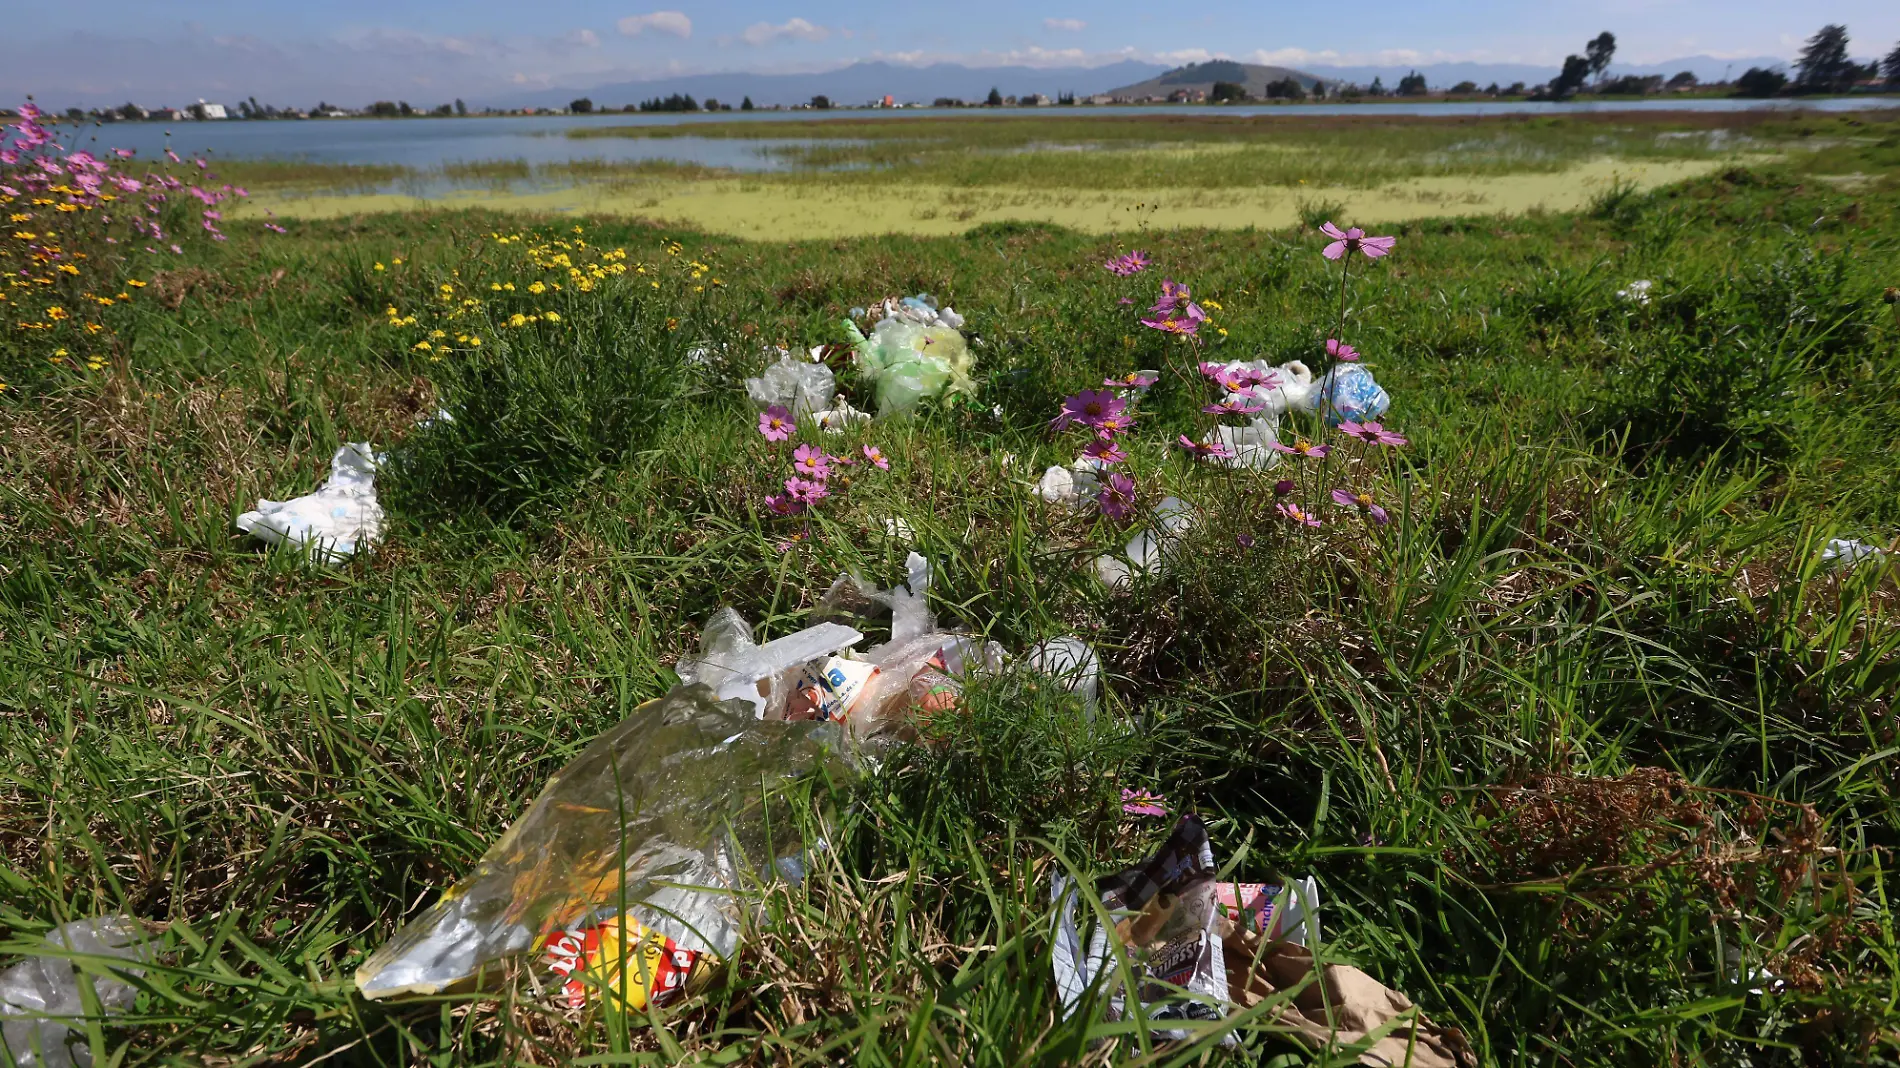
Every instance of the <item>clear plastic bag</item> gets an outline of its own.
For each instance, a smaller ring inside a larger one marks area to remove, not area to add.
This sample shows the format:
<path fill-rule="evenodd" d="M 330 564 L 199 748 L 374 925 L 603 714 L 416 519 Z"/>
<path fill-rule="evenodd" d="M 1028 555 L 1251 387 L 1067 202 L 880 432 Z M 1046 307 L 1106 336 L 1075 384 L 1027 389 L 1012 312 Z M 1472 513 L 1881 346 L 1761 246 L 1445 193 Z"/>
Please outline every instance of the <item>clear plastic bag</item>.
<path fill-rule="evenodd" d="M 46 933 L 43 952 L 0 971 L 0 1046 L 20 1068 L 84 1068 L 92 1063 L 91 1051 L 82 1035 L 70 1025 L 87 1015 L 79 958 L 148 962 L 153 958 L 143 928 L 129 916 L 104 916 L 67 923 Z M 123 979 L 102 977 L 96 964 L 85 969 L 93 974 L 93 989 L 100 1009 L 107 1013 L 121 1012 L 132 1006 L 137 990 Z M 117 966 L 113 970 L 136 978 L 143 974 L 142 968 Z"/>
<path fill-rule="evenodd" d="M 632 984 L 647 989 L 667 978 L 646 967 L 653 948 L 668 956 L 690 953 L 693 972 L 731 956 L 738 946 L 742 883 L 771 877 L 778 861 L 798 855 L 801 844 L 786 827 L 763 819 L 761 786 L 838 762 L 838 730 L 825 724 L 760 721 L 749 701 L 720 701 L 705 685 L 684 685 L 645 705 L 595 740 L 555 776 L 475 868 L 429 909 L 402 927 L 355 975 L 356 986 L 369 999 L 436 993 L 464 984 L 475 985 L 485 966 L 530 952 L 546 952 L 555 964 L 564 938 L 605 927 L 627 936 L 611 940 L 630 950 L 595 959 L 611 967 L 594 980 L 614 989 L 629 983 L 624 964 L 640 966 Z"/>
<path fill-rule="evenodd" d="M 745 379 L 744 384 L 749 398 L 761 410 L 776 405 L 785 407 L 797 421 L 816 417 L 832 409 L 837 393 L 835 377 L 830 367 L 821 362 L 796 358 L 784 350 L 778 350 L 782 355 L 764 369 L 758 377 Z"/>

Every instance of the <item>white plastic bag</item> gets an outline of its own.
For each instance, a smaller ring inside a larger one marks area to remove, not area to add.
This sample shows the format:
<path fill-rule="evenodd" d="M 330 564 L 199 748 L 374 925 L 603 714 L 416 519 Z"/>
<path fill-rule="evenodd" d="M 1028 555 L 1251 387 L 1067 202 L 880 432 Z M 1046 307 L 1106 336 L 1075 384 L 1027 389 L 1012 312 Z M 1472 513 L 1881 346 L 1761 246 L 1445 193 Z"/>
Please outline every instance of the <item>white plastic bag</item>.
<path fill-rule="evenodd" d="M 832 408 L 836 392 L 835 375 L 823 362 L 794 358 L 788 350 L 779 349 L 779 358 L 767 366 L 758 377 L 745 379 L 744 385 L 750 399 L 761 410 L 776 405 L 786 408 L 797 421 L 810 418 Z"/>
<path fill-rule="evenodd" d="M 379 463 L 369 443 L 354 443 L 341 446 L 333 458 L 330 476 L 317 492 L 285 501 L 259 500 L 256 509 L 242 514 L 234 521 L 237 529 L 267 543 L 307 546 L 315 559 L 327 563 L 341 563 L 381 538 L 384 514 L 375 495 L 374 472 Z"/>

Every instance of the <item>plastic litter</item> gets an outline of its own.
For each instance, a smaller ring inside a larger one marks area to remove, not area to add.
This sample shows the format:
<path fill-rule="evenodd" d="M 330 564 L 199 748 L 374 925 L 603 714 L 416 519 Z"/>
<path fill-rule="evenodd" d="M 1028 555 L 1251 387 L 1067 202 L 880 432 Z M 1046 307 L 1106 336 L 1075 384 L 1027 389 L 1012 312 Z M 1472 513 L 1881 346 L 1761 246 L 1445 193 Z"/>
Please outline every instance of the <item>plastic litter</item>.
<path fill-rule="evenodd" d="M 685 684 L 639 707 L 622 723 L 601 735 L 555 776 L 475 868 L 366 961 L 354 976 L 357 987 L 370 1000 L 478 985 L 485 966 L 522 954 L 537 953 L 570 1003 L 594 990 L 612 990 L 635 1009 L 695 989 L 738 949 L 742 884 L 798 869 L 796 837 L 773 839 L 789 829 L 762 816 L 759 785 L 808 772 L 836 760 L 837 730 L 817 723 L 760 722 L 751 703 L 719 700 L 709 687 Z M 735 614 L 719 624 L 727 635 L 744 626 Z"/>
<path fill-rule="evenodd" d="M 1329 370 L 1316 388 L 1310 403 L 1328 423 L 1335 426 L 1344 421 L 1360 422 L 1377 419 L 1389 409 L 1391 402 L 1389 394 L 1379 386 L 1368 369 L 1359 364 L 1340 364 Z"/>
<path fill-rule="evenodd" d="M 258 500 L 256 510 L 243 513 L 235 521 L 235 528 L 267 543 L 307 547 L 315 559 L 327 563 L 339 563 L 380 540 L 384 515 L 376 496 L 373 476 L 379 462 L 368 443 L 351 443 L 339 448 L 332 460 L 331 475 L 317 492 L 285 501 Z"/>
<path fill-rule="evenodd" d="M 1031 669 L 1054 679 L 1070 692 L 1077 694 L 1082 700 L 1085 711 L 1091 714 L 1097 709 L 1100 685 L 1100 662 L 1093 649 L 1079 638 L 1065 636 L 1042 641 L 1034 646 L 1025 654 L 1024 663 Z"/>
<path fill-rule="evenodd" d="M 1095 497 L 1101 487 L 1096 473 L 1085 465 L 1078 464 L 1074 467 L 1050 466 L 1038 482 L 1033 491 L 1038 498 L 1048 503 L 1079 507 Z"/>
<path fill-rule="evenodd" d="M 1832 538 L 1821 553 L 1821 562 L 1837 568 L 1852 568 L 1866 560 L 1883 558 L 1886 554 L 1886 550 L 1855 539 Z"/>
<path fill-rule="evenodd" d="M 1203 444 L 1218 444 L 1226 447 L 1228 455 L 1215 457 L 1213 462 L 1230 467 L 1263 470 L 1274 468 L 1282 462 L 1284 456 L 1270 446 L 1278 440 L 1278 419 L 1260 415 L 1252 418 L 1243 426 L 1217 425 L 1209 436 L 1203 439 Z"/>
<path fill-rule="evenodd" d="M 876 670 L 860 682 L 861 667 L 844 668 L 836 658 L 820 666 L 806 686 L 814 691 L 810 703 L 816 714 L 826 714 L 832 697 L 842 703 L 843 723 L 859 739 L 908 728 L 912 707 L 941 712 L 959 703 L 963 683 L 972 672 L 1000 670 L 1003 660 L 1001 646 L 974 637 L 940 630 L 926 602 L 931 570 L 923 555 L 913 552 L 907 555 L 905 582 L 883 590 L 855 575 L 840 575 L 821 600 L 819 610 L 825 617 L 865 622 L 890 614 L 891 640 L 842 660 L 871 666 Z M 833 681 L 833 670 L 843 670 L 845 678 Z"/>
<path fill-rule="evenodd" d="M 879 415 L 904 414 L 914 410 L 922 400 L 971 390 L 974 359 L 959 329 L 964 320 L 949 308 L 936 310 L 934 300 L 926 296 L 883 301 L 884 316 L 867 336 L 850 320 L 845 324 L 858 366 L 875 385 Z"/>
<path fill-rule="evenodd" d="M 830 407 L 816 413 L 814 419 L 825 432 L 833 434 L 842 434 L 851 426 L 859 425 L 870 422 L 870 414 L 854 408 L 842 395 L 835 397 Z"/>
<path fill-rule="evenodd" d="M 1654 283 L 1649 280 L 1638 280 L 1617 291 L 1617 297 L 1626 302 L 1645 307 L 1651 303 L 1651 291 Z"/>
<path fill-rule="evenodd" d="M 758 718 L 781 718 L 797 683 L 790 673 L 808 663 L 852 647 L 863 639 L 862 632 L 830 621 L 760 645 L 755 643 L 752 626 L 736 611 L 728 607 L 718 610 L 703 627 L 699 654 L 683 661 L 675 668 L 683 683 L 707 685 L 718 700 L 744 700 L 752 705 Z"/>
<path fill-rule="evenodd" d="M 0 1046 L 20 1068 L 85 1068 L 93 1063 L 87 1040 L 68 1021 L 87 1016 L 80 979 L 82 969 L 92 974 L 93 989 L 104 1013 L 121 1012 L 132 1006 L 137 990 L 127 981 L 102 975 L 99 958 L 148 963 L 152 958 L 143 928 L 132 917 L 104 916 L 67 923 L 46 933 L 44 955 L 34 955 L 0 972 Z M 137 978 L 144 973 L 141 968 L 113 966 L 111 971 Z M 83 967 L 73 956 L 94 958 Z"/>
<path fill-rule="evenodd" d="M 1152 526 L 1136 531 L 1124 549 L 1124 558 L 1105 556 L 1096 558 L 1095 568 L 1098 577 L 1113 590 L 1125 589 L 1134 579 L 1150 573 L 1160 573 L 1164 568 L 1173 542 L 1193 527 L 1196 518 L 1193 509 L 1178 498 L 1170 496 L 1162 500 L 1151 510 Z"/>
<path fill-rule="evenodd" d="M 798 420 L 813 418 L 832 408 L 837 394 L 835 377 L 830 367 L 817 360 L 818 348 L 802 360 L 783 348 L 777 350 L 779 358 L 765 368 L 758 377 L 744 379 L 745 392 L 760 410 L 774 405 L 784 406 Z"/>
<path fill-rule="evenodd" d="M 1168 840 L 1146 864 L 1101 879 L 1094 888 L 1109 923 L 1096 923 L 1085 946 L 1079 929 L 1079 890 L 1063 876 L 1052 879 L 1052 901 L 1057 905 L 1053 971 L 1067 1017 L 1091 988 L 1108 997 L 1107 1018 L 1112 1021 L 1130 1016 L 1126 987 L 1117 968 L 1117 949 L 1127 957 L 1137 996 L 1148 1019 L 1213 1021 L 1291 991 L 1291 999 L 1266 1018 L 1314 1049 L 1331 1049 L 1366 1041 L 1374 1032 L 1386 1031 L 1359 1056 L 1360 1064 L 1452 1068 L 1476 1062 L 1462 1033 L 1433 1026 L 1406 998 L 1355 968 L 1331 964 L 1317 969 L 1310 949 L 1321 941 L 1319 887 L 1310 876 L 1284 885 L 1219 881 L 1212 847 L 1199 816 L 1182 816 Z M 1186 1040 L 1191 1032 L 1162 1026 L 1154 1032 L 1162 1040 Z"/>

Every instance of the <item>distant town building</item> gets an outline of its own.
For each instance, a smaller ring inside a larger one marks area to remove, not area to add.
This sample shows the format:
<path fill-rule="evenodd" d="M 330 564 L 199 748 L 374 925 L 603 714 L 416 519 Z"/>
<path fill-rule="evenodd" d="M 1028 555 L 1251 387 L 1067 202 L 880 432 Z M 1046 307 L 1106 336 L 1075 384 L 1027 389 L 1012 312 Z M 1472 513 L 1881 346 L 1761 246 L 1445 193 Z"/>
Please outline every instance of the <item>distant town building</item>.
<path fill-rule="evenodd" d="M 193 118 L 204 120 L 223 120 L 228 117 L 223 104 L 210 103 L 202 99 L 188 109 Z"/>
<path fill-rule="evenodd" d="M 1033 106 L 1037 107 L 1048 106 L 1051 104 L 1051 100 L 1046 94 L 1036 93 L 1022 99 L 1025 106 Z"/>

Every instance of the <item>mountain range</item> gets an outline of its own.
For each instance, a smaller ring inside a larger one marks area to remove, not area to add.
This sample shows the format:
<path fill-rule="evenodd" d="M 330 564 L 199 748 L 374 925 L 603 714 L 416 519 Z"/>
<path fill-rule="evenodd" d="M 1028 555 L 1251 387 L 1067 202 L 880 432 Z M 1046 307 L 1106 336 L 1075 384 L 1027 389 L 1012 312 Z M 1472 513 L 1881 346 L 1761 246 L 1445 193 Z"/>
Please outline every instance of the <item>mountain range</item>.
<path fill-rule="evenodd" d="M 677 93 L 736 105 L 748 96 L 760 107 L 801 104 L 820 94 L 839 104 L 856 105 L 891 95 L 899 102 L 924 103 L 947 97 L 976 104 L 994 87 L 1007 96 L 1076 94 L 1079 98 L 1106 93 L 1165 96 L 1174 88 L 1207 88 L 1212 84 L 1161 84 L 1169 78 L 1198 77 L 1194 67 L 1170 68 L 1160 64 L 1127 60 L 1096 67 L 1035 68 L 1019 66 L 975 67 L 946 63 L 915 67 L 879 61 L 858 62 L 828 72 L 783 74 L 713 73 L 524 92 L 473 103 L 501 107 L 563 107 L 576 98 L 587 96 L 598 107 L 619 107 Z M 1305 65 L 1300 69 L 1234 63 L 1253 72 L 1275 72 L 1270 81 L 1290 74 L 1309 86 L 1316 80 L 1368 85 L 1377 77 L 1390 89 L 1411 70 L 1424 74 L 1430 87 L 1440 90 L 1467 80 L 1479 85 L 1547 82 L 1558 74 L 1558 67 L 1508 63 L 1457 62 L 1410 65 Z M 1702 81 L 1718 81 L 1753 67 L 1787 66 L 1787 60 L 1774 57 L 1730 59 L 1701 55 L 1640 64 L 1613 64 L 1611 75 L 1692 72 Z M 1249 93 L 1259 97 L 1265 88 L 1248 81 Z M 1225 66 L 1219 62 L 1200 67 Z"/>

